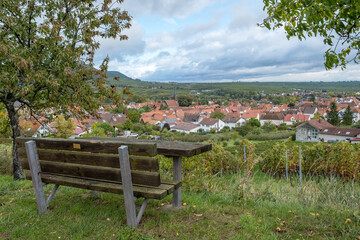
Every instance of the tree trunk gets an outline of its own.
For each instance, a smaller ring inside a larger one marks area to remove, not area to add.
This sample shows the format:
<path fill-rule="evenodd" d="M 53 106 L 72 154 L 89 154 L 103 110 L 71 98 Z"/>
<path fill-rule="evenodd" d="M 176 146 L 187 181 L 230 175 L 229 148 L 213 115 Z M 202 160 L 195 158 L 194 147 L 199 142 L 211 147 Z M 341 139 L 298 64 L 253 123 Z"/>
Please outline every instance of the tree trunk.
<path fill-rule="evenodd" d="M 18 154 L 18 150 L 15 142 L 16 138 L 20 136 L 21 135 L 20 130 L 19 123 L 15 109 L 14 104 L 14 102 L 10 101 L 5 104 L 11 125 L 12 130 L 13 144 L 13 149 L 12 153 L 13 157 L 13 174 L 14 180 L 18 180 L 26 178 L 21 167 L 19 158 Z"/>

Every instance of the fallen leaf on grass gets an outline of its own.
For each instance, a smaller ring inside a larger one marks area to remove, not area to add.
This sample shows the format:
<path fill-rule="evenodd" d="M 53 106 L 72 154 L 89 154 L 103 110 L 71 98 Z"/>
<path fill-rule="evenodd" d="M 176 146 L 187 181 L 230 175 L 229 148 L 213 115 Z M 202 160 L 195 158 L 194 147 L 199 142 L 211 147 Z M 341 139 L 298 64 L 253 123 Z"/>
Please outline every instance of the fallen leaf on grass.
<path fill-rule="evenodd" d="M 349 218 L 347 218 L 345 222 L 345 224 L 347 224 L 351 222 L 351 219 Z"/>
<path fill-rule="evenodd" d="M 185 202 L 181 205 L 186 206 L 187 206 L 187 203 Z"/>
<path fill-rule="evenodd" d="M 282 229 L 279 227 L 277 227 L 276 230 L 276 232 L 282 233 L 288 231 L 286 229 Z"/>
<path fill-rule="evenodd" d="M 310 215 L 315 216 L 319 216 L 319 213 L 310 213 Z"/>
<path fill-rule="evenodd" d="M 194 213 L 195 216 L 200 217 L 204 215 L 202 214 L 196 214 Z"/>

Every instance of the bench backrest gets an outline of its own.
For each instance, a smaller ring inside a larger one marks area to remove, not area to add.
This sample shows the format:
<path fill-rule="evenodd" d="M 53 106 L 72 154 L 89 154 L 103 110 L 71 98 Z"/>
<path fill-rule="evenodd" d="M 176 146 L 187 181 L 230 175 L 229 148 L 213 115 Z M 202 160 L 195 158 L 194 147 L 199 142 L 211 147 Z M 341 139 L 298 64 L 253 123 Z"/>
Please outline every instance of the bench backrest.
<path fill-rule="evenodd" d="M 30 138 L 20 137 L 15 140 L 18 147 L 21 164 L 24 169 L 29 169 L 29 165 L 27 159 L 25 147 L 25 142 L 32 140 L 36 142 L 40 164 L 41 172 L 77 177 L 100 180 L 112 182 L 121 182 L 121 178 L 118 149 L 122 145 L 127 145 L 129 150 L 132 180 L 134 185 L 155 186 L 160 186 L 159 161 L 153 156 L 157 155 L 156 143 L 136 143 L 122 142 L 121 140 L 111 141 L 75 139 L 36 138 Z"/>

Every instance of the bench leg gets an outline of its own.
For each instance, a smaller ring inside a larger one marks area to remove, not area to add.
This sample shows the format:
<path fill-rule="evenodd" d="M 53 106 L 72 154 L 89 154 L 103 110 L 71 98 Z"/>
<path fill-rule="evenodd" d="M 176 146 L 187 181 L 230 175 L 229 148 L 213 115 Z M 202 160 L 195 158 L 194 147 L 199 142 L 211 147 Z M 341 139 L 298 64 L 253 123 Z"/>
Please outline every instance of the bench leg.
<path fill-rule="evenodd" d="M 182 157 L 173 157 L 173 180 L 177 181 L 181 181 L 182 179 Z M 179 207 L 182 205 L 181 188 L 180 186 L 179 188 L 174 191 L 173 194 L 173 207 Z"/>
<path fill-rule="evenodd" d="M 120 165 L 121 174 L 125 204 L 126 215 L 127 219 L 127 224 L 132 227 L 137 227 L 139 223 L 147 205 L 148 199 L 144 200 L 138 214 L 138 216 L 136 216 L 136 211 L 135 200 L 133 192 L 133 188 L 131 176 L 130 161 L 129 159 L 128 148 L 127 146 L 122 146 L 118 148 Z"/>
<path fill-rule="evenodd" d="M 25 144 L 30 170 L 34 189 L 39 213 L 45 213 L 47 210 L 47 204 L 44 193 L 43 188 L 43 183 L 39 174 L 41 171 L 36 145 L 35 141 L 29 141 L 25 143 Z"/>

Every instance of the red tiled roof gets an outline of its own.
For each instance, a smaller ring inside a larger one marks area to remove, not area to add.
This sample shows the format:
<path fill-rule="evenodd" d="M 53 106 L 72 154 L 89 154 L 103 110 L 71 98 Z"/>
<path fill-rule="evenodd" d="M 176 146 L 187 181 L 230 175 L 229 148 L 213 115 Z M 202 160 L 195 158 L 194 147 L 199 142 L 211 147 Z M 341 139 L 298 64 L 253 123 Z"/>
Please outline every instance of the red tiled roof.
<path fill-rule="evenodd" d="M 212 125 L 216 124 L 219 120 L 220 119 L 212 118 L 207 118 L 203 119 L 200 123 L 200 124 L 205 125 Z"/>

